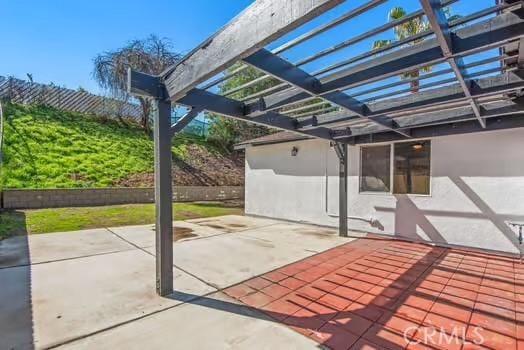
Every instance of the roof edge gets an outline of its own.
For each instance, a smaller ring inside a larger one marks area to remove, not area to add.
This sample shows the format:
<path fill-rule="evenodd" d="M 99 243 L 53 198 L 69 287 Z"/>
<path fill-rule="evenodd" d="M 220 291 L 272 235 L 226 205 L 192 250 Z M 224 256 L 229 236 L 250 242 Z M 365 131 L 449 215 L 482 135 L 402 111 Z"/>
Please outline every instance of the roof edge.
<path fill-rule="evenodd" d="M 277 133 L 268 135 L 253 139 L 244 141 L 234 145 L 234 150 L 241 150 L 250 147 L 266 145 L 282 143 L 313 139 L 315 138 L 305 135 L 301 135 L 293 133 L 283 131 Z"/>

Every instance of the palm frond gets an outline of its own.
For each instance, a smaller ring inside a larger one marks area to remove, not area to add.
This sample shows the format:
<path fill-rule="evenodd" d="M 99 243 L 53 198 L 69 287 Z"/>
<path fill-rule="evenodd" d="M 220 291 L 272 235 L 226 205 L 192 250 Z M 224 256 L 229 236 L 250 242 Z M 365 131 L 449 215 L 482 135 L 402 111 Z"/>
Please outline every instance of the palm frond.
<path fill-rule="evenodd" d="M 374 41 L 372 47 L 373 50 L 383 47 L 397 41 L 401 41 L 427 31 L 431 29 L 431 26 L 425 16 L 421 16 L 405 21 L 405 22 L 394 27 L 393 30 L 395 36 L 395 40 L 383 39 Z M 419 91 L 420 86 L 418 77 L 421 72 L 426 73 L 430 73 L 432 70 L 432 66 L 426 66 L 419 69 L 401 74 L 400 79 L 412 79 L 411 84 L 411 89 L 414 93 Z M 394 7 L 389 11 L 388 16 L 389 21 L 396 21 L 408 15 L 405 9 L 401 7 Z M 458 15 L 451 15 L 451 11 L 449 7 L 444 7 L 443 10 L 448 21 L 452 21 L 462 17 Z M 418 44 L 426 38 L 422 37 L 412 41 L 404 46 Z"/>
<path fill-rule="evenodd" d="M 392 21 L 397 20 L 405 16 L 406 16 L 407 13 L 405 9 L 401 7 L 395 7 L 391 9 L 388 15 L 389 22 L 390 21 Z"/>
<path fill-rule="evenodd" d="M 430 66 L 424 66 L 426 67 L 422 67 L 421 70 L 422 72 L 427 73 L 431 73 L 433 69 L 432 68 L 434 67 Z"/>
<path fill-rule="evenodd" d="M 392 43 L 392 40 L 388 40 L 384 39 L 385 40 L 377 40 L 373 42 L 372 48 L 373 50 L 381 48 L 386 46 Z"/>

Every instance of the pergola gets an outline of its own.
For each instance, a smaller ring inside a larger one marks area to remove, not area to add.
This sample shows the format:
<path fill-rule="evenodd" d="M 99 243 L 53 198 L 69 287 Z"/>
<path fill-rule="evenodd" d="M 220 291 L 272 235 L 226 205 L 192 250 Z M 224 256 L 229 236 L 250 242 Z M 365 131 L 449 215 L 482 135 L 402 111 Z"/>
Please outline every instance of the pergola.
<path fill-rule="evenodd" d="M 520 127 L 524 126 L 524 107 L 520 97 L 523 89 L 524 37 L 523 1 L 500 0 L 492 6 L 450 21 L 446 18 L 445 7 L 453 5 L 459 0 L 419 0 L 421 8 L 395 21 L 390 21 L 294 62 L 283 58 L 283 54 L 354 19 L 382 4 L 387 0 L 370 0 L 293 38 L 271 50 L 267 48 L 283 37 L 291 36 L 296 29 L 345 1 L 341 0 L 258 0 L 218 32 L 188 54 L 178 63 L 159 76 L 153 76 L 133 71 L 129 72 L 129 92 L 154 99 L 157 106 L 154 117 L 156 225 L 157 292 L 162 296 L 173 292 L 171 138 L 203 110 L 241 120 L 330 141 L 340 161 L 339 202 L 340 209 L 339 224 L 340 235 L 347 236 L 347 145 L 459 134 Z M 308 64 L 318 61 L 410 21 L 426 16 L 431 28 L 413 35 L 355 55 L 348 55 L 316 71 L 306 68 Z M 216 86 L 244 70 L 249 66 L 264 73 L 252 81 L 220 94 L 216 93 Z M 236 93 L 271 78 L 280 82 L 243 98 L 233 98 Z M 190 107 L 189 112 L 175 124 L 171 125 L 171 103 Z M 431 72 L 393 81 L 392 77 L 420 70 L 429 66 L 434 67 Z M 420 85 L 416 90 L 409 86 L 414 80 Z"/>

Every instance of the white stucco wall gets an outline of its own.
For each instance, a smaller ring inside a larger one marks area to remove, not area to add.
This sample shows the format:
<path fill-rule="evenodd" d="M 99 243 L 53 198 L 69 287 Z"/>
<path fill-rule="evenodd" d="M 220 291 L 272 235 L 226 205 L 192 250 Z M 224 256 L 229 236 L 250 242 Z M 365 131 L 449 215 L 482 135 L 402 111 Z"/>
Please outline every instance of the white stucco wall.
<path fill-rule="evenodd" d="M 507 226 L 506 221 L 524 221 L 524 128 L 511 130 L 434 138 L 431 147 L 431 194 L 427 196 L 359 193 L 359 146 L 349 146 L 348 211 L 349 216 L 377 219 L 380 224 L 379 228 L 371 227 L 369 223 L 354 219 L 349 220 L 349 228 L 416 239 L 518 253 L 517 235 Z M 309 140 L 253 147 L 246 149 L 246 213 L 256 215 L 334 226 L 338 225 L 338 159 L 327 141 Z M 297 156 L 291 157 L 292 146 L 300 148 Z"/>

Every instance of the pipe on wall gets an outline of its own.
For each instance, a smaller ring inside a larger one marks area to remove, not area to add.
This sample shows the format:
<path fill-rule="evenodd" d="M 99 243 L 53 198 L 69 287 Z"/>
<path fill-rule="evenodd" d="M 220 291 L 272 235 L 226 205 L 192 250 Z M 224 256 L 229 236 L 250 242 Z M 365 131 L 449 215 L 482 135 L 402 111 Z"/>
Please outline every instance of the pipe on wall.
<path fill-rule="evenodd" d="M 324 173 L 325 179 L 325 213 L 330 217 L 334 218 L 338 218 L 341 216 L 337 214 L 332 214 L 328 212 L 329 202 L 329 179 L 328 168 L 329 166 L 328 161 L 329 157 L 328 153 L 332 147 L 328 147 L 326 153 L 326 157 L 324 157 L 325 161 L 324 163 L 325 169 Z M 380 228 L 381 226 L 379 221 L 371 215 L 370 217 L 366 218 L 367 217 L 351 216 L 347 216 L 348 221 L 351 220 L 355 220 L 362 221 L 368 223 L 371 227 L 376 228 Z"/>

